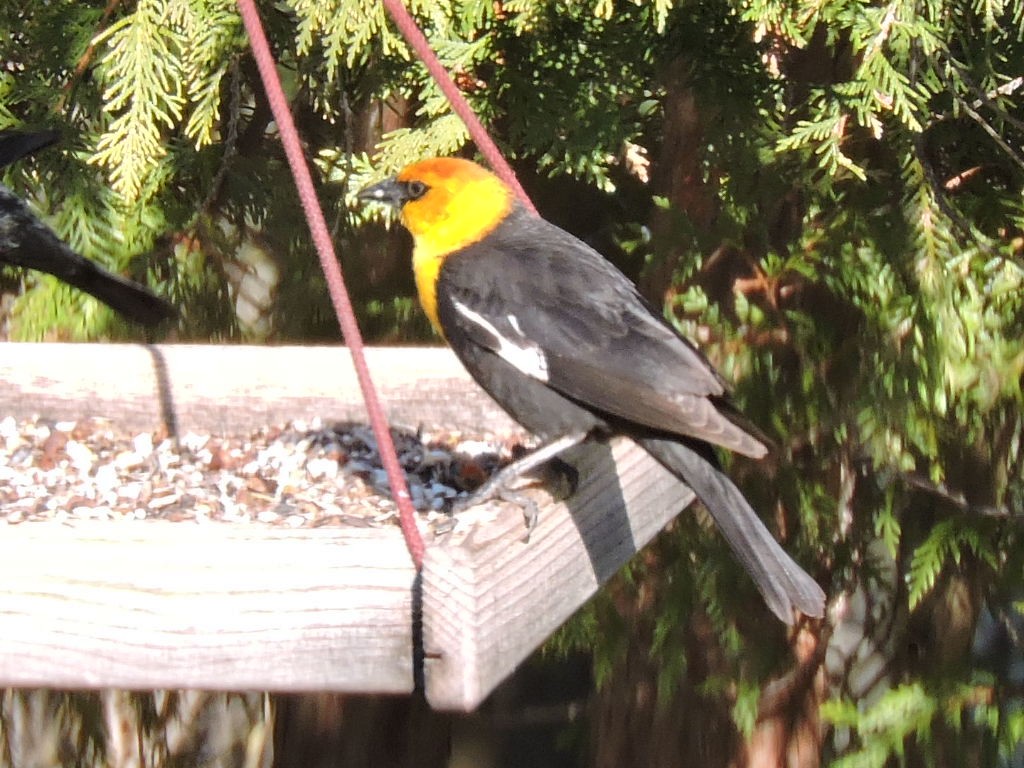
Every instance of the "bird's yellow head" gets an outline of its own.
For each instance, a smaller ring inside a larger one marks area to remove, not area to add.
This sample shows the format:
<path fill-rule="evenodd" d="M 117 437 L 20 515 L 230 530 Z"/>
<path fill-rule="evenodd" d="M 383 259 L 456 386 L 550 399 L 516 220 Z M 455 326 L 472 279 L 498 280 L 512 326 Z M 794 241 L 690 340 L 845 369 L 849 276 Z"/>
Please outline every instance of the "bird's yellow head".
<path fill-rule="evenodd" d="M 449 255 L 486 237 L 512 211 L 514 196 L 510 189 L 492 173 L 473 162 L 457 158 L 432 158 L 409 165 L 396 176 L 361 190 L 358 195 L 362 199 L 387 203 L 399 209 L 402 222 L 414 238 L 413 268 L 421 304 L 435 327 L 443 333 L 437 317 L 436 284 L 443 263 Z"/>
<path fill-rule="evenodd" d="M 510 189 L 493 174 L 477 164 L 460 158 L 432 158 L 409 165 L 396 176 L 362 190 L 359 198 L 389 203 L 400 209 L 402 222 L 414 237 L 417 250 L 424 250 L 437 255 L 447 255 L 483 238 L 511 211 L 514 198 Z"/>

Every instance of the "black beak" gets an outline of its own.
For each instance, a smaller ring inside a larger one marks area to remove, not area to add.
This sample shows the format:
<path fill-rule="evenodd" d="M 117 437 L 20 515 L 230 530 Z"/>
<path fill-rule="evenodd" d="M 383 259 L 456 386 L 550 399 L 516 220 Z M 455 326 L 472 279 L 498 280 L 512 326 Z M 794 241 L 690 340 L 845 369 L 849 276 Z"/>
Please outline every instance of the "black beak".
<path fill-rule="evenodd" d="M 397 208 L 401 207 L 410 197 L 408 192 L 407 185 L 393 177 L 364 188 L 357 193 L 357 199 L 385 203 Z"/>

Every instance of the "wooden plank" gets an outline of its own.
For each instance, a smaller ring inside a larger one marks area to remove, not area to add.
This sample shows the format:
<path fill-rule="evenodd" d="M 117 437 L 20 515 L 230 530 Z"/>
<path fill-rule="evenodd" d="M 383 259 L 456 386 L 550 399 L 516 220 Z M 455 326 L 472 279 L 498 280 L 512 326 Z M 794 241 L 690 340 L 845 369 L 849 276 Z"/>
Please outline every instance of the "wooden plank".
<path fill-rule="evenodd" d="M 290 530 L 222 523 L 203 525 L 132 521 L 74 525 L 32 523 L 5 527 L 0 536 L 0 686 L 80 688 L 200 688 L 222 690 L 310 690 L 405 693 L 413 689 L 411 585 L 415 575 L 398 529 Z"/>
<path fill-rule="evenodd" d="M 75 420 L 87 417 L 113 418 L 122 428 L 148 430 L 164 423 L 180 432 L 239 434 L 256 428 L 297 419 L 366 422 L 367 417 L 349 353 L 344 347 L 98 344 L 6 343 L 0 346 L 0 414 L 23 418 L 39 415 L 56 420 Z M 382 401 L 394 426 L 458 427 L 478 431 L 519 429 L 471 380 L 450 350 L 430 347 L 368 348 L 367 359 Z"/>
<path fill-rule="evenodd" d="M 129 521 L 70 525 L 40 523 L 7 526 L 0 537 L 0 686 L 325 690 L 352 692 L 408 692 L 413 682 L 413 571 L 398 529 L 284 529 L 246 525 Z M 471 710 L 691 499 L 693 494 L 632 443 L 620 439 L 609 446 L 585 446 L 569 456 L 582 475 L 578 493 L 563 504 L 543 503 L 539 525 L 525 544 L 521 510 L 504 504 L 468 511 L 452 534 L 429 543 L 421 591 L 426 696 L 436 708 Z M 28 344 L 4 344 L 0 350 L 0 416 L 38 414 L 51 419 L 110 418 L 124 429 L 147 429 L 171 419 L 179 431 L 233 433 L 291 419 L 366 420 L 348 353 L 338 348 Z M 469 379 L 447 349 L 369 349 L 370 364 L 394 424 L 443 426 L 481 432 L 518 429 Z"/>
<path fill-rule="evenodd" d="M 538 524 L 528 542 L 523 542 L 523 519 L 519 510 L 506 504 L 468 511 L 453 534 L 428 546 L 423 573 L 423 635 L 426 658 L 424 671 L 427 699 L 436 708 L 468 711 L 474 708 L 641 547 L 694 498 L 692 492 L 629 440 L 620 439 L 607 446 L 586 446 L 566 457 L 580 471 L 580 486 L 575 496 L 563 503 L 544 503 Z"/>

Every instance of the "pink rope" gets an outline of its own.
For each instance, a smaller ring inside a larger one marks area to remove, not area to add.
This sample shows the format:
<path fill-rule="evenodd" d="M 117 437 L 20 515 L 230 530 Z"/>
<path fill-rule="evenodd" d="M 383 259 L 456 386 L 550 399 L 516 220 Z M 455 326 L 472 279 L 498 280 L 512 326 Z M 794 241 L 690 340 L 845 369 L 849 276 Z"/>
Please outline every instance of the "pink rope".
<path fill-rule="evenodd" d="M 383 0 L 383 4 L 400 32 L 436 82 L 451 105 L 454 112 L 461 118 L 481 153 L 495 172 L 515 193 L 526 208 L 537 214 L 536 208 L 520 184 L 514 172 L 460 91 L 431 48 L 428 41 L 407 10 L 401 0 Z"/>
<path fill-rule="evenodd" d="M 344 338 L 349 348 L 392 494 L 397 506 L 403 536 L 415 566 L 421 569 L 425 549 L 422 536 L 417 526 L 415 513 L 386 419 L 379 400 L 365 359 L 363 342 L 324 217 L 318 201 L 296 128 L 291 116 L 254 0 L 237 0 L 238 5 L 281 138 L 326 280 Z"/>

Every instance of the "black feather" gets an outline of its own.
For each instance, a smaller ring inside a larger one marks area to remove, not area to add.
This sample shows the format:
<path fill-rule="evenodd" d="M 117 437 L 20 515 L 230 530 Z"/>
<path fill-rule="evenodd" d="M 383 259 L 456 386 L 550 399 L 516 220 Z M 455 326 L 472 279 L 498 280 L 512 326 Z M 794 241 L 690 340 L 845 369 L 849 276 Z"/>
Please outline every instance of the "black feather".
<path fill-rule="evenodd" d="M 153 325 L 177 315 L 175 308 L 144 286 L 110 272 L 72 250 L 44 223 L 33 213 L 26 203 L 5 186 L 0 185 L 0 263 L 46 272 L 98 299 L 129 319 L 144 325 Z M 34 133 L 0 132 L 0 168 L 18 159 L 56 141 L 59 135 L 52 131 Z"/>

